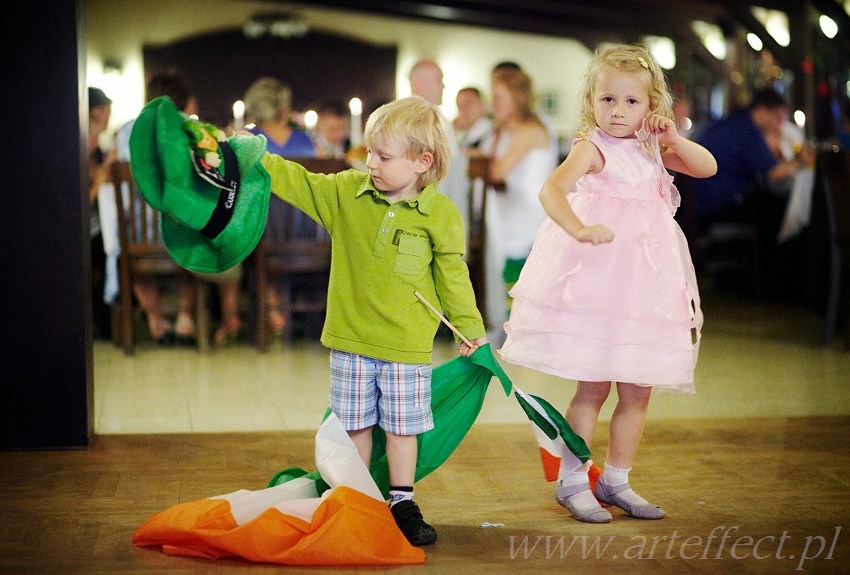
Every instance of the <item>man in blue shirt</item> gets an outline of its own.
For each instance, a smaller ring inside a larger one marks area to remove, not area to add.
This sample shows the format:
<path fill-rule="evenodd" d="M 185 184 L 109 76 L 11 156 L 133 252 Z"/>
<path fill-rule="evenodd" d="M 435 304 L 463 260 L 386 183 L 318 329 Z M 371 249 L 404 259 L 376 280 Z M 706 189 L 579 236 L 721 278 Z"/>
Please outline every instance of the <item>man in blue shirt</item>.
<path fill-rule="evenodd" d="M 787 198 L 769 192 L 766 184 L 790 177 L 805 166 L 805 158 L 797 157 L 787 160 L 777 157 L 768 145 L 767 134 L 779 133 L 789 114 L 789 106 L 780 93 L 773 89 L 767 88 L 755 92 L 749 107 L 735 111 L 727 117 L 708 126 L 696 140 L 715 156 L 718 168 L 715 176 L 703 179 L 696 179 L 693 183 L 697 193 L 697 220 L 698 234 L 703 235 L 711 224 L 721 222 L 753 223 L 757 230 L 760 285 L 756 287 L 759 292 L 776 292 L 776 278 L 783 268 L 783 262 L 792 255 L 781 252 L 776 240 L 786 207 Z"/>
<path fill-rule="evenodd" d="M 778 160 L 768 146 L 764 133 L 774 130 L 778 132 L 789 113 L 788 105 L 781 94 L 770 88 L 756 91 L 748 108 L 737 110 L 725 118 L 707 127 L 696 140 L 711 152 L 718 164 L 717 174 L 710 178 L 696 180 L 695 185 L 698 192 L 698 212 L 700 220 L 749 220 L 758 215 L 752 211 L 753 197 L 764 182 L 778 180 L 792 175 L 804 165 L 798 158 L 787 161 Z"/>

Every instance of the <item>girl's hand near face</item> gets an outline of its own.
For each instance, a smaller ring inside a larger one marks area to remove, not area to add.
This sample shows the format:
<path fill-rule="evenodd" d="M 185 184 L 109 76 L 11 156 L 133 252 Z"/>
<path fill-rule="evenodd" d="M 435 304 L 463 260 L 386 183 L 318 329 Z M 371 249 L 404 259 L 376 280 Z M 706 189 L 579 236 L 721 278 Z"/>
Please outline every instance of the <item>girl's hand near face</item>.
<path fill-rule="evenodd" d="M 676 142 L 680 136 L 677 129 L 674 121 L 668 118 L 652 113 L 644 121 L 644 126 L 646 130 L 658 136 L 659 144 L 663 146 L 670 146 Z"/>

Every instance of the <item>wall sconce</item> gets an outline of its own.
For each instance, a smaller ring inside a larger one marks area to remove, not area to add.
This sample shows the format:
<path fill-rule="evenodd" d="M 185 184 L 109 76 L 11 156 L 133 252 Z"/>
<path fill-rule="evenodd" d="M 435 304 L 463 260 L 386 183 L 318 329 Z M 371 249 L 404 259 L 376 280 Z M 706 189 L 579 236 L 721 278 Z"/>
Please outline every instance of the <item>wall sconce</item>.
<path fill-rule="evenodd" d="M 252 16 L 250 20 L 243 25 L 243 33 L 247 39 L 256 39 L 267 36 L 282 38 L 302 37 L 307 34 L 309 30 L 309 26 L 305 20 L 299 16 L 291 13 L 262 13 Z"/>
<path fill-rule="evenodd" d="M 122 76 L 123 72 L 121 64 L 115 60 L 109 59 L 105 59 L 103 63 L 103 76 Z"/>

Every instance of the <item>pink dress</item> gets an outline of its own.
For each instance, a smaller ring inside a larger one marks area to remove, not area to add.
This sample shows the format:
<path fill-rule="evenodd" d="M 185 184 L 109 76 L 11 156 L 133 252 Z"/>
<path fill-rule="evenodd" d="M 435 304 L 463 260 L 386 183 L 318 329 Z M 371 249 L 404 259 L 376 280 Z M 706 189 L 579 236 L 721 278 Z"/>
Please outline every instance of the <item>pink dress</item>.
<path fill-rule="evenodd" d="M 686 240 L 673 215 L 678 204 L 678 194 L 662 162 L 654 139 L 655 156 L 645 153 L 637 139 L 615 138 L 597 129 L 590 139 L 606 159 L 601 173 L 582 176 L 567 200 L 584 225 L 604 224 L 616 234 L 611 244 L 580 243 L 547 217 L 539 230 L 530 255 L 512 292 L 513 306 L 505 330 L 508 337 L 499 352 L 503 360 L 569 379 L 587 381 L 619 381 L 663 388 L 683 393 L 694 393 L 693 374 L 698 355 L 702 317 L 696 278 Z"/>

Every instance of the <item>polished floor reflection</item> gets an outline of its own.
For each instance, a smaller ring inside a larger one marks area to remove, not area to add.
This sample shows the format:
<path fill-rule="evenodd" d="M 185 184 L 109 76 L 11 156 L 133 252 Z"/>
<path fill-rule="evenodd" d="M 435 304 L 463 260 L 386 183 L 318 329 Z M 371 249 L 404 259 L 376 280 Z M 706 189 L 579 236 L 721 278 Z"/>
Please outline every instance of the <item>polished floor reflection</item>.
<path fill-rule="evenodd" d="M 328 352 L 317 342 L 303 339 L 290 343 L 275 342 L 268 354 L 259 354 L 250 341 L 203 356 L 192 349 L 161 348 L 142 340 L 134 356 L 125 356 L 108 342 L 95 343 L 95 425 L 97 434 L 122 434 L 297 430 L 315 430 L 325 410 L 329 377 Z M 651 401 L 649 419 L 826 416 L 850 414 L 847 390 L 850 383 L 850 356 L 837 341 L 831 349 L 820 347 L 824 318 L 808 310 L 780 305 L 746 303 L 736 299 L 711 298 L 703 304 L 706 320 L 696 376 L 696 396 L 660 394 Z M 527 392 L 539 394 L 560 408 L 565 408 L 574 389 L 574 383 L 503 363 L 512 380 Z M 527 421 L 514 400 L 508 399 L 492 385 L 478 423 L 518 423 Z M 434 355 L 435 366 L 452 358 L 457 348 L 447 337 L 438 337 Z M 609 418 L 614 402 L 610 399 L 603 412 L 603 419 Z"/>

